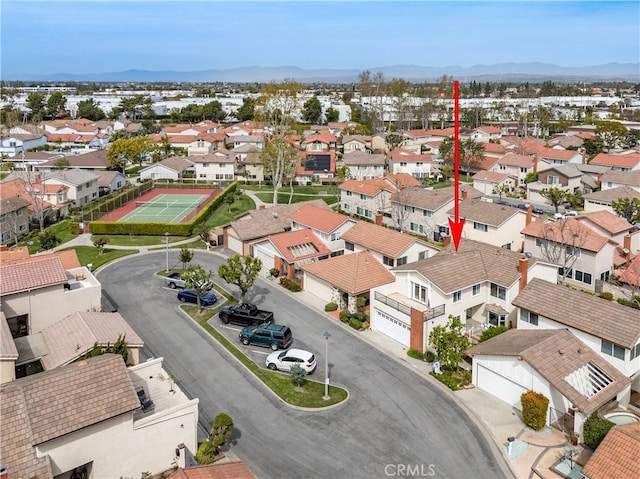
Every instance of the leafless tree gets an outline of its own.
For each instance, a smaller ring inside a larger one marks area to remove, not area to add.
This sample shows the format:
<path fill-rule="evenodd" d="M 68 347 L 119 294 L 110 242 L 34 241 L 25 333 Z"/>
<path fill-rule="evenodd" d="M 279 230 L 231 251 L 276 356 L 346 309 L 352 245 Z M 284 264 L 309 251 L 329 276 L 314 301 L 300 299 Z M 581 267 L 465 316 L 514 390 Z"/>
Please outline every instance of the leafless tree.
<path fill-rule="evenodd" d="M 401 233 L 406 230 L 406 223 L 411 211 L 411 207 L 409 203 L 412 189 L 412 187 L 400 187 L 396 193 L 391 196 L 391 211 L 392 219 L 394 224 Z"/>
<path fill-rule="evenodd" d="M 31 204 L 32 217 L 38 222 L 40 231 L 43 232 L 45 220 L 52 206 L 45 200 L 45 176 L 44 172 L 40 173 L 35 173 L 27 171 L 20 171 L 18 180 L 21 184 L 22 188 L 29 197 Z"/>
<path fill-rule="evenodd" d="M 540 228 L 540 246 L 543 257 L 549 262 L 559 266 L 560 270 L 559 274 L 562 284 L 581 254 L 581 249 L 585 244 L 588 238 L 588 233 L 584 229 L 576 220 L 570 218 L 550 223 L 543 223 Z"/>

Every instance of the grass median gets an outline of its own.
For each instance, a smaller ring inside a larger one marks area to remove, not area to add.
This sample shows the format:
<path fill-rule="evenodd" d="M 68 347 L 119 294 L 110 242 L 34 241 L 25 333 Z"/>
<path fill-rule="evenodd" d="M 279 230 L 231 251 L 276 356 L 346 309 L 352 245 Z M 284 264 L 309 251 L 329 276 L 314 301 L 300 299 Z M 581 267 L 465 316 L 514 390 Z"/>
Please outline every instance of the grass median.
<path fill-rule="evenodd" d="M 288 374 L 284 373 L 271 371 L 260 367 L 237 347 L 213 327 L 208 322 L 222 306 L 211 309 L 206 309 L 199 313 L 197 306 L 187 305 L 182 305 L 181 308 L 256 376 L 283 400 L 289 404 L 300 407 L 311 408 L 321 408 L 340 403 L 346 399 L 348 395 L 347 390 L 334 386 L 329 385 L 329 393 L 330 399 L 324 400 L 324 383 L 319 382 L 308 379 L 301 388 L 296 387 Z M 229 299 L 233 298 L 217 289 L 217 291 Z"/>

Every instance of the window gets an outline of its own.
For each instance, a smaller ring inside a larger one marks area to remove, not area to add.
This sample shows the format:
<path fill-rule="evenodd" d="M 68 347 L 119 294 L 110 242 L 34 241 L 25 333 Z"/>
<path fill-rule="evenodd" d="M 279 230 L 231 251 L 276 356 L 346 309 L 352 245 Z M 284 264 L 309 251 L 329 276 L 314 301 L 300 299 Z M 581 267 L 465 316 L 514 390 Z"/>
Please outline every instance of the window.
<path fill-rule="evenodd" d="M 404 210 L 410 213 L 413 213 L 415 210 L 416 209 L 412 206 L 406 205 L 404 206 Z"/>
<path fill-rule="evenodd" d="M 525 309 L 521 309 L 521 313 L 520 316 L 522 320 L 536 326 L 538 325 L 538 316 L 537 314 L 532 312 Z"/>
<path fill-rule="evenodd" d="M 360 200 L 367 200 L 367 196 L 363 194 L 360 194 Z"/>
<path fill-rule="evenodd" d="M 219 163 L 219 168 L 225 168 L 225 164 L 223 163 Z"/>
<path fill-rule="evenodd" d="M 535 242 L 536 247 L 543 247 L 545 243 L 544 240 L 540 239 L 541 238 L 537 238 L 536 237 Z"/>
<path fill-rule="evenodd" d="M 346 196 L 351 197 L 353 194 L 351 191 L 346 191 Z"/>
<path fill-rule="evenodd" d="M 480 293 L 481 286 L 478 284 L 474 285 L 473 286 L 472 291 L 472 295 L 475 296 L 479 295 Z"/>
<path fill-rule="evenodd" d="M 405 166 L 405 167 L 407 166 L 407 162 L 400 162 L 400 166 Z"/>
<path fill-rule="evenodd" d="M 506 300 L 506 290 L 505 288 L 493 283 L 492 282 L 490 286 L 491 296 L 504 300 L 505 298 Z"/>
<path fill-rule="evenodd" d="M 433 215 L 433 211 L 427 210 L 423 210 L 423 216 L 428 217 L 432 217 Z"/>
<path fill-rule="evenodd" d="M 396 265 L 399 266 L 403 265 L 407 263 L 407 258 L 406 256 L 404 257 L 398 258 L 396 262 Z"/>
<path fill-rule="evenodd" d="M 474 222 L 474 228 L 475 230 L 479 230 L 485 232 L 489 231 L 488 230 L 488 225 L 476 222 Z"/>
<path fill-rule="evenodd" d="M 500 170 L 505 170 L 507 169 L 505 165 L 501 165 L 499 166 Z"/>
<path fill-rule="evenodd" d="M 393 267 L 394 265 L 394 259 L 386 256 L 383 256 L 383 264 L 387 266 Z"/>
<path fill-rule="evenodd" d="M 419 251 L 418 259 L 421 260 L 428 258 L 428 251 L 421 251 L 420 253 Z"/>
<path fill-rule="evenodd" d="M 412 299 L 427 305 L 428 296 L 426 287 L 417 283 L 413 283 L 413 295 Z"/>
<path fill-rule="evenodd" d="M 410 225 L 410 230 L 414 232 L 423 233 L 424 233 L 424 228 L 422 224 L 418 224 L 411 222 Z"/>
<path fill-rule="evenodd" d="M 224 177 L 224 175 L 220 173 L 216 173 L 215 175 L 215 179 L 218 180 L 222 180 Z"/>
<path fill-rule="evenodd" d="M 511 250 L 511 243 L 508 243 L 503 245 L 500 247 L 507 250 Z"/>
<path fill-rule="evenodd" d="M 592 284 L 592 275 L 589 273 L 584 272 L 577 270 L 575 272 L 575 280 L 579 282 L 582 282 L 586 284 Z"/>
<path fill-rule="evenodd" d="M 558 176 L 549 175 L 547 178 L 547 184 L 551 184 L 556 185 L 560 183 L 559 178 Z"/>
<path fill-rule="evenodd" d="M 341 238 L 339 233 L 332 233 L 330 237 L 331 242 L 332 241 L 335 241 Z"/>
<path fill-rule="evenodd" d="M 602 339 L 601 342 L 601 352 L 608 355 L 612 356 L 618 359 L 625 360 L 625 351 L 623 347 L 615 344 L 609 341 Z"/>
<path fill-rule="evenodd" d="M 345 211 L 349 211 L 350 209 L 350 205 L 347 203 L 346 202 L 343 206 L 343 208 Z"/>
<path fill-rule="evenodd" d="M 462 297 L 462 291 L 456 291 L 454 292 L 453 293 L 453 303 L 457 303 L 461 301 Z"/>
<path fill-rule="evenodd" d="M 491 312 L 489 312 L 488 322 L 492 325 L 495 326 L 506 326 L 506 316 L 504 315 Z"/>
<path fill-rule="evenodd" d="M 6 215 L 1 215 L 0 218 L 0 224 L 4 223 L 6 220 Z"/>
<path fill-rule="evenodd" d="M 640 343 L 637 343 L 631 350 L 631 357 L 630 359 L 632 360 L 637 357 L 640 357 Z"/>
<path fill-rule="evenodd" d="M 602 273 L 601 273 L 600 277 L 601 281 L 608 281 L 608 280 L 610 276 L 610 271 L 606 271 Z"/>
<path fill-rule="evenodd" d="M 573 246 L 566 246 L 565 250 L 566 252 L 566 256 L 573 256 L 577 258 L 581 256 L 581 251 L 579 247 Z"/>
<path fill-rule="evenodd" d="M 363 211 L 363 208 L 359 206 L 356 208 L 356 212 L 358 215 L 362 215 Z"/>
<path fill-rule="evenodd" d="M 77 191 L 82 191 L 83 188 L 82 185 L 78 185 L 77 187 Z"/>
<path fill-rule="evenodd" d="M 527 173 L 527 170 L 529 170 L 525 167 L 520 167 L 520 172 L 523 173 Z"/>
<path fill-rule="evenodd" d="M 205 168 L 206 168 L 210 167 L 210 163 L 204 163 L 201 165 Z"/>
<path fill-rule="evenodd" d="M 372 218 L 373 216 L 373 212 L 371 210 L 365 209 L 364 212 L 364 216 L 368 218 Z"/>
<path fill-rule="evenodd" d="M 345 250 L 352 251 L 354 251 L 354 244 L 350 242 L 345 241 Z"/>

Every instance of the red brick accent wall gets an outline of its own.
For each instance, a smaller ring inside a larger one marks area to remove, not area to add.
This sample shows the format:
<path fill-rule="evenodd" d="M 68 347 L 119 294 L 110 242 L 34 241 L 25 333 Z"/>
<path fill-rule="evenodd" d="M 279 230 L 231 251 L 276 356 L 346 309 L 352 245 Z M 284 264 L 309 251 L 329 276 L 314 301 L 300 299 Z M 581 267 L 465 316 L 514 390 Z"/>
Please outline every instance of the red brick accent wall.
<path fill-rule="evenodd" d="M 410 336 L 410 348 L 422 353 L 424 352 L 424 326 L 423 313 L 411 307 L 411 312 L 410 325 L 411 329 Z"/>

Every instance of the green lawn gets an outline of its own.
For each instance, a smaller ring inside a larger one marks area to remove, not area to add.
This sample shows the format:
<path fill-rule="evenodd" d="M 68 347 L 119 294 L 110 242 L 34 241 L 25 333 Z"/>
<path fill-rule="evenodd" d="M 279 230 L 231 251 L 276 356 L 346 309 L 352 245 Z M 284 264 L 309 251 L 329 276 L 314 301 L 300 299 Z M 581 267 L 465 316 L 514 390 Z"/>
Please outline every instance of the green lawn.
<path fill-rule="evenodd" d="M 329 205 L 339 202 L 339 197 L 335 196 L 301 195 L 296 195 L 295 193 L 291 199 L 291 203 L 296 203 L 313 200 L 314 199 L 321 199 L 325 201 Z M 273 193 L 255 193 L 258 198 L 266 203 L 271 203 L 273 199 Z M 289 193 L 278 193 L 278 204 L 288 204 L 290 197 Z"/>
<path fill-rule="evenodd" d="M 47 232 L 53 232 L 61 244 L 74 239 L 77 235 L 72 233 L 70 230 L 71 220 L 64 220 L 45 229 Z M 37 231 L 32 231 L 31 234 L 21 239 L 20 245 L 27 245 L 30 240 L 34 243 L 29 248 L 30 255 L 44 251 L 40 243 L 39 236 L 39 230 Z"/>
<path fill-rule="evenodd" d="M 164 247 L 164 236 L 152 236 L 140 235 L 136 236 L 124 235 L 98 235 L 109 239 L 109 243 L 107 243 L 107 247 L 110 245 L 139 247 L 140 246 L 153 246 Z M 169 242 L 170 248 L 172 243 L 188 239 L 187 237 L 175 236 L 169 236 L 170 244 Z"/>
<path fill-rule="evenodd" d="M 225 224 L 226 224 L 234 220 L 237 215 L 256 208 L 255 202 L 245 194 L 237 197 L 233 204 L 229 205 L 225 203 L 221 204 L 207 219 L 204 224 L 211 228 Z"/>
<path fill-rule="evenodd" d="M 198 314 L 196 306 L 186 305 L 180 307 L 197 322 L 213 337 L 267 386 L 286 402 L 294 406 L 313 408 L 324 407 L 342 402 L 347 398 L 348 394 L 346 390 L 330 385 L 329 390 L 330 399 L 324 401 L 324 383 L 311 380 L 307 380 L 302 388 L 296 388 L 293 384 L 289 375 L 284 373 L 276 372 L 261 368 L 232 343 L 215 329 L 206 322 L 217 314 L 217 312 L 222 306 L 209 310 L 204 310 L 202 314 Z"/>
<path fill-rule="evenodd" d="M 89 246 L 78 246 L 71 248 L 67 248 L 64 250 L 75 249 L 81 264 L 81 265 L 85 266 L 88 264 L 92 264 L 92 270 L 95 270 L 101 266 L 121 257 L 122 257 L 137 253 L 140 251 L 136 249 L 128 250 L 122 250 L 104 249 L 103 253 L 100 255 L 98 248 Z"/>

